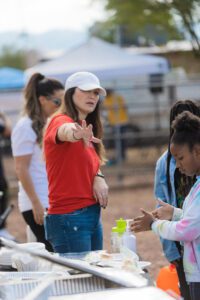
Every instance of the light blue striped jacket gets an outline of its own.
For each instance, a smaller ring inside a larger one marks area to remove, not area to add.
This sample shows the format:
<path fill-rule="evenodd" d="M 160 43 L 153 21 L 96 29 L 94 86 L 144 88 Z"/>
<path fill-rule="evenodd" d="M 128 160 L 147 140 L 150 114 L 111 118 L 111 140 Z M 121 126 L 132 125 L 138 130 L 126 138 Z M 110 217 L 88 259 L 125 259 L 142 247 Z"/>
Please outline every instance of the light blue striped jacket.
<path fill-rule="evenodd" d="M 183 209 L 175 208 L 174 211 L 172 221 L 162 220 L 158 220 L 154 221 L 152 225 L 152 229 L 155 233 L 164 238 L 176 241 L 180 241 L 184 247 L 184 251 L 183 260 L 184 270 L 187 282 L 200 282 L 200 176 L 198 176 L 196 182 L 191 189 L 183 204 Z"/>

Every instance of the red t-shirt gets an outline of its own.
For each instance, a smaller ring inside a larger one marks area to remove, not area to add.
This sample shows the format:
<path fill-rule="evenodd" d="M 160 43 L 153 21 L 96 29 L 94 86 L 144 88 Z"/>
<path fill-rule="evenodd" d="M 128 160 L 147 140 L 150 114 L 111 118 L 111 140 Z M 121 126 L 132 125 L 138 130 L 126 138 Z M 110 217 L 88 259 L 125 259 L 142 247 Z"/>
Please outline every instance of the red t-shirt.
<path fill-rule="evenodd" d="M 46 166 L 49 185 L 49 205 L 48 214 L 62 214 L 71 212 L 81 208 L 95 204 L 96 202 L 93 196 L 93 184 L 94 178 L 99 168 L 99 158 L 92 143 L 88 147 L 84 145 L 82 140 L 74 143 L 70 142 L 56 143 L 56 136 L 58 128 L 64 123 L 73 123 L 74 121 L 69 117 L 63 114 L 59 114 L 52 118 L 47 128 L 44 139 L 44 149 L 46 162 Z"/>

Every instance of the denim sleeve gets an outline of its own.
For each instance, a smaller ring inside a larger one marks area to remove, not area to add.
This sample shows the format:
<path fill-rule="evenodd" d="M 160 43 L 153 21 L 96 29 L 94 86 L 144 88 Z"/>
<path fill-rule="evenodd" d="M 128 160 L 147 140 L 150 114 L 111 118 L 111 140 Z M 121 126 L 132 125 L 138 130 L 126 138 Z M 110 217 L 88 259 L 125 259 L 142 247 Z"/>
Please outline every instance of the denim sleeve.
<path fill-rule="evenodd" d="M 163 201 L 167 203 L 169 202 L 171 204 L 170 202 L 168 190 L 167 186 L 166 169 L 166 155 L 162 155 L 159 159 L 156 164 L 155 174 L 154 183 L 154 192 L 155 198 L 159 198 Z M 175 243 L 172 241 L 167 240 L 160 237 L 160 240 L 166 257 L 170 262 L 180 257 L 180 255 L 177 248 Z"/>
<path fill-rule="evenodd" d="M 167 202 L 166 195 L 166 193 L 164 189 L 163 180 L 167 180 L 166 179 L 162 177 L 165 177 L 165 169 L 163 161 L 160 159 L 159 159 L 156 164 L 155 174 L 154 183 L 154 192 L 155 198 L 160 198 L 162 201 Z"/>

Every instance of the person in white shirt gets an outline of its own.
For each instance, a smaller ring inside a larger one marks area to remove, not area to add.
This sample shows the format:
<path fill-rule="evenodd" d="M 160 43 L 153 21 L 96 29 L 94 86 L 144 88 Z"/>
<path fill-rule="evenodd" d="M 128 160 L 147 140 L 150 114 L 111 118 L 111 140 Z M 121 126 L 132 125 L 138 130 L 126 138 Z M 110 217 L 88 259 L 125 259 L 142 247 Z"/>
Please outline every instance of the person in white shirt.
<path fill-rule="evenodd" d="M 19 208 L 25 221 L 30 227 L 39 242 L 45 243 L 46 249 L 52 252 L 52 248 L 50 244 L 45 238 L 43 222 L 45 210 L 48 208 L 48 184 L 45 163 L 42 151 L 42 144 L 43 130 L 47 120 L 47 118 L 55 112 L 61 104 L 64 96 L 64 87 L 58 80 L 47 78 L 39 73 L 32 74 L 32 76 L 26 86 L 24 95 L 25 101 L 22 116 L 17 123 L 14 128 L 11 136 L 12 148 L 14 159 L 16 173 L 19 180 L 19 185 L 18 202 Z"/>

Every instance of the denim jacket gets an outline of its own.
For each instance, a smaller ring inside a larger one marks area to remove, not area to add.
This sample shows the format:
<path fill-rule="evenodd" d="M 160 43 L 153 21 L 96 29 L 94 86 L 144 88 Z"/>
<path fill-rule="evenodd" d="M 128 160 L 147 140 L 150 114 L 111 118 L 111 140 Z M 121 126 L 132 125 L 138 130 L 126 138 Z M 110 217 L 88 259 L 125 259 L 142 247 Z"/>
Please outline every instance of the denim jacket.
<path fill-rule="evenodd" d="M 172 157 L 171 156 L 170 165 L 170 171 L 171 193 L 171 198 L 169 195 L 167 185 L 166 169 L 167 165 L 167 155 L 168 151 L 165 151 L 161 157 L 158 160 L 156 164 L 155 176 L 154 187 L 154 194 L 157 200 L 157 198 L 159 198 L 163 201 L 168 203 L 176 207 L 177 207 L 176 196 L 175 192 L 174 179 L 174 175 L 176 167 L 176 163 L 174 158 Z M 162 247 L 166 257 L 170 262 L 180 258 L 180 255 L 175 242 L 161 238 Z"/>

